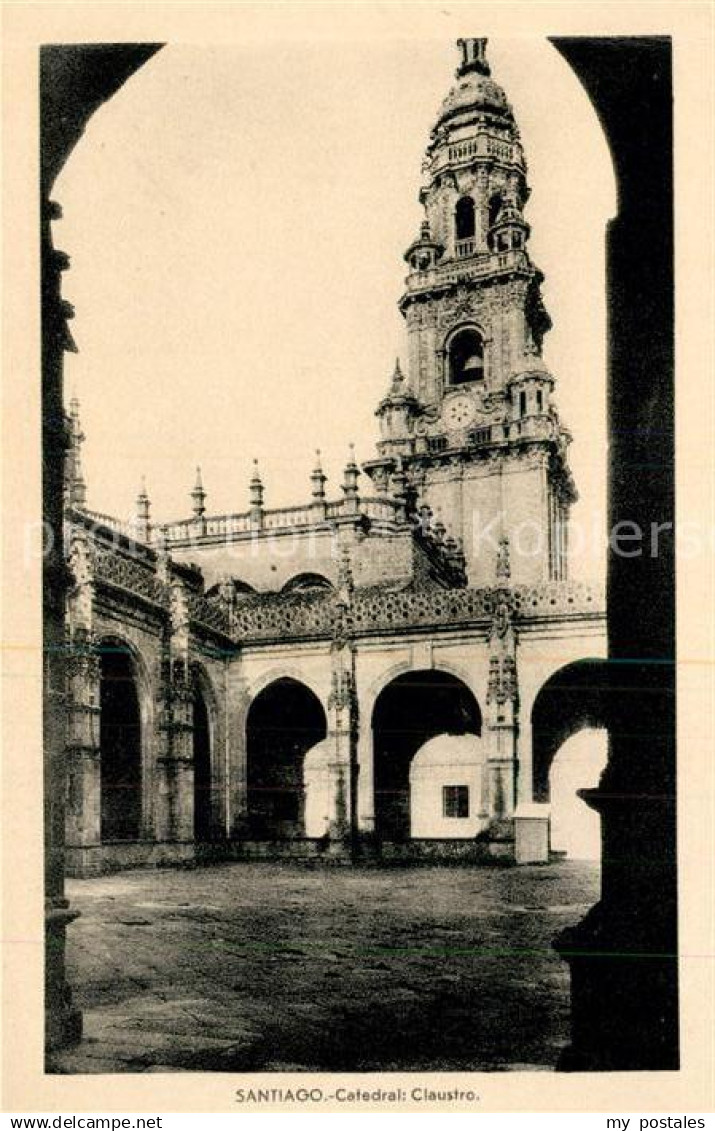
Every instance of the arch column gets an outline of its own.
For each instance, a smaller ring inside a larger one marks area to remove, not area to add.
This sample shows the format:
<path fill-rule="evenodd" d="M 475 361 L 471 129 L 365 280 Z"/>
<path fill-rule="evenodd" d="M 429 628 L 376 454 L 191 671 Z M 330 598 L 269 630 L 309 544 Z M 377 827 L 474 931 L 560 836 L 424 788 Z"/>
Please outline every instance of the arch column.
<path fill-rule="evenodd" d="M 509 600 L 509 590 L 496 590 L 492 625 L 489 638 L 490 655 L 484 733 L 487 754 L 483 804 L 486 816 L 495 821 L 513 816 L 517 790 L 517 767 L 518 692 L 516 656 L 516 637 Z"/>
<path fill-rule="evenodd" d="M 94 575 L 92 550 L 87 538 L 77 534 L 73 540 L 69 557 L 72 587 L 68 595 L 67 612 L 68 625 L 66 762 L 67 784 L 65 816 L 65 866 L 68 875 L 82 876 L 91 874 L 99 869 L 99 860 L 91 860 L 101 842 L 100 662 L 97 642 L 93 636 L 94 608 Z"/>
<path fill-rule="evenodd" d="M 67 749 L 66 867 L 68 875 L 83 876 L 94 874 L 99 870 L 98 850 L 101 844 L 101 761 L 100 738 L 100 664 L 96 643 L 85 629 L 77 629 L 70 639 L 70 654 L 68 660 L 68 720 Z"/>
<path fill-rule="evenodd" d="M 194 842 L 193 709 L 193 692 L 189 656 L 189 626 L 190 618 L 187 592 L 180 582 L 172 580 L 170 592 L 171 611 L 170 632 L 162 662 L 161 684 L 160 751 L 157 761 L 157 780 L 155 818 L 155 836 L 158 841 L 179 842 Z"/>
<path fill-rule="evenodd" d="M 333 810 L 330 815 L 329 832 L 331 839 L 341 841 L 351 838 L 356 830 L 357 785 L 358 773 L 357 751 L 358 725 L 354 649 L 340 640 L 333 642 L 331 649 L 331 690 L 328 702 L 328 739 L 331 749 L 331 755 L 327 767 L 332 783 Z"/>
<path fill-rule="evenodd" d="M 356 817 L 358 834 L 372 835 L 375 830 L 374 771 L 374 748 L 372 730 L 369 724 L 369 715 L 362 706 L 361 711 L 362 718 L 367 720 L 367 725 L 363 724 L 359 728 L 356 755 L 357 761 L 357 794 Z"/>
<path fill-rule="evenodd" d="M 225 788 L 225 821 L 226 833 L 229 839 L 243 839 L 250 835 L 248 812 L 247 728 L 250 699 L 246 679 L 240 672 L 240 663 L 229 665 L 227 677 L 226 753 L 227 765 Z"/>

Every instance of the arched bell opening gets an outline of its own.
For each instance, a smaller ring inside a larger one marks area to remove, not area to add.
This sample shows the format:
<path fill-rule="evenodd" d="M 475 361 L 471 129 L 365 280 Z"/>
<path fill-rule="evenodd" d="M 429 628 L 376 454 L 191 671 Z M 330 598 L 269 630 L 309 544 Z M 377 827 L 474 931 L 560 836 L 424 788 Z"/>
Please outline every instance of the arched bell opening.
<path fill-rule="evenodd" d="M 484 380 L 484 346 L 482 337 L 476 329 L 466 328 L 457 333 L 450 339 L 447 349 L 447 360 L 448 382 L 450 386 L 458 386 Z"/>

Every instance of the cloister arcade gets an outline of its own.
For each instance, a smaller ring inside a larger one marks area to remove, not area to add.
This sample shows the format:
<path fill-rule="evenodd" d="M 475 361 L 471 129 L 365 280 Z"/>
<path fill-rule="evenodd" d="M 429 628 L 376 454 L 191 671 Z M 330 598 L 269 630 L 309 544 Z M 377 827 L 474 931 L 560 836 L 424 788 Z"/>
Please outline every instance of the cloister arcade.
<path fill-rule="evenodd" d="M 564 827 L 563 813 L 576 807 L 576 823 L 587 821 L 587 807 L 575 799 L 577 788 L 594 786 L 603 758 L 603 741 L 593 729 L 606 725 L 603 617 L 579 591 L 557 604 L 550 593 L 465 591 L 446 606 L 439 590 L 405 605 L 403 627 L 396 598 L 350 593 L 352 627 L 343 638 L 344 600 L 336 588 L 309 588 L 253 600 L 202 591 L 200 577 L 182 565 L 158 565 L 152 555 L 130 565 L 117 548 L 107 554 L 78 532 L 72 549 L 76 585 L 70 597 L 70 720 L 68 754 L 67 863 L 72 874 L 200 858 L 208 852 L 230 857 L 336 853 L 411 851 L 429 841 L 432 850 L 489 841 L 495 821 L 503 832 L 522 806 L 537 803 L 558 831 Z M 592 760 L 572 756 L 569 740 L 586 728 L 595 737 Z M 427 637 L 416 622 L 416 614 L 435 620 Z"/>

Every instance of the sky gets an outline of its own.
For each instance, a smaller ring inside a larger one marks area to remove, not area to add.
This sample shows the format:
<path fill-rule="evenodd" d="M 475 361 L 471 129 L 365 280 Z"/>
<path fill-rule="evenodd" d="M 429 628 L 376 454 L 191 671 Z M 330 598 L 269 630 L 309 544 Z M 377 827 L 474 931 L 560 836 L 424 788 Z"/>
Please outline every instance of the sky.
<path fill-rule="evenodd" d="M 62 287 L 77 311 L 71 328 L 80 352 L 66 359 L 66 393 L 80 398 L 89 507 L 128 519 L 144 475 L 156 522 L 188 516 L 196 465 L 201 464 L 209 514 L 245 511 L 254 458 L 258 459 L 268 507 L 301 503 L 310 496 L 309 475 L 320 447 L 329 497 L 337 497 L 351 441 L 360 460 L 372 458 L 378 431 L 374 410 L 385 391 L 397 356 L 405 357 L 404 322 L 397 309 L 407 269 L 402 257 L 423 219 L 418 199 L 423 152 L 440 104 L 452 84 L 459 53 L 450 38 L 389 37 L 234 43 L 214 46 L 173 42 L 164 48 L 95 114 L 54 188 L 64 216 L 54 224 L 55 243 L 72 257 Z M 615 192 L 608 148 L 593 109 L 575 76 L 548 41 L 528 37 L 489 40 L 488 58 L 515 111 L 526 152 L 532 194 L 525 213 L 532 227 L 529 253 L 545 274 L 544 299 L 554 322 L 543 352 L 557 381 L 556 402 L 574 437 L 570 460 L 581 498 L 573 513 L 578 573 L 595 576 L 601 568 L 600 532 L 605 524 L 605 223 L 614 212 Z"/>

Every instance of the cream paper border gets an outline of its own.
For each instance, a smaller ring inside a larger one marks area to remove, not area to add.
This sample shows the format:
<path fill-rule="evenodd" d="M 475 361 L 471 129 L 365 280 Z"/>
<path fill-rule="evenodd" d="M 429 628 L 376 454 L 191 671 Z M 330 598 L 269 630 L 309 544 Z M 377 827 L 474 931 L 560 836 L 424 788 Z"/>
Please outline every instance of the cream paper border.
<path fill-rule="evenodd" d="M 713 853 L 714 797 L 712 540 L 706 553 L 678 560 L 679 822 L 682 1069 L 675 1073 L 573 1074 L 532 1073 L 315 1075 L 160 1074 L 101 1076 L 48 1076 L 43 1073 L 42 774 L 41 739 L 41 601 L 39 568 L 23 566 L 24 527 L 40 518 L 40 396 L 38 216 L 37 47 L 42 42 L 188 41 L 214 43 L 248 36 L 268 42 L 279 27 L 281 37 L 327 41 L 348 36 L 453 39 L 466 32 L 510 36 L 670 34 L 674 38 L 677 350 L 676 361 L 678 522 L 713 530 L 713 196 L 712 5 L 680 3 L 442 4 L 185 4 L 3 4 L 3 166 L 4 303 L 3 340 L 4 570 L 3 670 L 4 1016 L 3 1110 L 34 1112 L 249 1112 L 233 1101 L 236 1086 L 345 1086 L 410 1088 L 416 1084 L 475 1090 L 479 1105 L 443 1105 L 449 1111 L 703 1112 L 713 1110 Z M 379 1110 L 365 1105 L 324 1105 L 320 1112 Z M 380 1110 L 433 1112 L 439 1105 L 407 1104 Z M 287 1104 L 258 1110 L 291 1110 Z"/>

